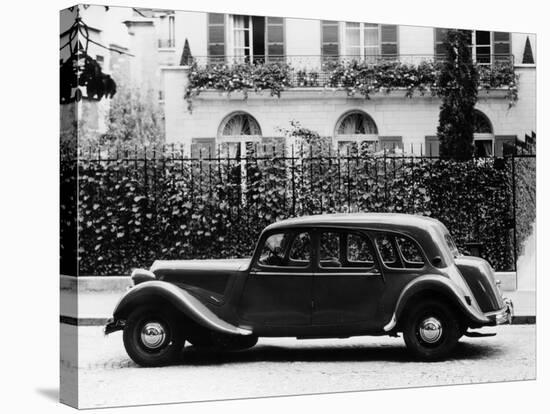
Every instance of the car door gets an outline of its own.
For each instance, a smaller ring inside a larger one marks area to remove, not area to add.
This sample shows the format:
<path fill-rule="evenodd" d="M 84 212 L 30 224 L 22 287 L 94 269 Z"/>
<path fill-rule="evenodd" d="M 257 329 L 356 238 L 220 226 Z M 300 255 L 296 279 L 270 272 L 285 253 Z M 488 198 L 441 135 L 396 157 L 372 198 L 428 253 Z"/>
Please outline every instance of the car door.
<path fill-rule="evenodd" d="M 239 306 L 239 315 L 242 321 L 254 327 L 276 326 L 281 327 L 304 326 L 311 323 L 312 255 L 311 235 L 309 231 L 300 229 L 273 232 L 262 237 L 250 271 L 244 286 Z"/>
<path fill-rule="evenodd" d="M 313 302 L 312 325 L 336 325 L 359 324 L 369 326 L 375 326 L 378 314 L 379 302 L 385 286 L 384 279 L 370 238 L 365 233 L 338 229 L 320 229 L 315 235 L 315 242 L 318 259 L 314 273 L 312 296 Z"/>
<path fill-rule="evenodd" d="M 381 297 L 381 318 L 385 320 L 389 320 L 393 313 L 399 296 L 407 284 L 426 273 L 427 269 L 427 261 L 426 256 L 417 241 L 407 235 L 393 232 L 373 232 L 370 234 L 379 254 L 382 268 L 386 282 L 386 287 Z"/>

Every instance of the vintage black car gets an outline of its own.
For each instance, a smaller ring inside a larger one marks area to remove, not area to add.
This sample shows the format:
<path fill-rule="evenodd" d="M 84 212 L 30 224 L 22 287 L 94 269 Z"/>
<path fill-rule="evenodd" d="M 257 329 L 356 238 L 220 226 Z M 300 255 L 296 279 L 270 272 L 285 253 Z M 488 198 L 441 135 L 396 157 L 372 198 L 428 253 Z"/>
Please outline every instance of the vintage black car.
<path fill-rule="evenodd" d="M 445 225 L 434 219 L 415 215 L 366 213 L 310 216 L 285 220 L 269 225 L 262 233 L 251 259 L 155 261 L 150 270 L 135 270 L 132 275 L 134 286 L 122 297 L 105 329 L 106 334 L 122 329 L 126 351 L 138 365 L 157 366 L 176 362 L 186 341 L 195 346 L 216 349 L 244 349 L 256 345 L 258 337 L 339 338 L 364 335 L 395 335 L 402 333 L 407 347 L 415 357 L 425 360 L 438 360 L 449 356 L 461 336 L 481 336 L 485 334 L 468 330 L 510 322 L 513 310 L 511 301 L 502 298 L 493 270 L 487 261 L 480 258 L 460 255 Z"/>

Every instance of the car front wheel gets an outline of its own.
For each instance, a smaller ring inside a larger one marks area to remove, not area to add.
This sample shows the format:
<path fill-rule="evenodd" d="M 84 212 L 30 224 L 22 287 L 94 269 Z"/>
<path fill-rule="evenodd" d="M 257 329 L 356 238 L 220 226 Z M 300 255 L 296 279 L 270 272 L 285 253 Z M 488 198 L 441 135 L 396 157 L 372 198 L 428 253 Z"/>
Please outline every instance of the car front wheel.
<path fill-rule="evenodd" d="M 182 330 L 176 319 L 166 310 L 161 308 L 146 307 L 137 309 L 130 314 L 123 332 L 123 340 L 126 351 L 133 361 L 142 366 L 147 367 L 163 366 L 175 362 L 184 345 L 185 341 Z"/>
<path fill-rule="evenodd" d="M 450 307 L 438 301 L 423 301 L 411 307 L 407 313 L 403 330 L 404 339 L 407 346 L 414 356 L 422 360 L 429 361 L 436 361 L 448 357 L 456 345 L 461 335 L 460 325 L 457 316 Z"/>

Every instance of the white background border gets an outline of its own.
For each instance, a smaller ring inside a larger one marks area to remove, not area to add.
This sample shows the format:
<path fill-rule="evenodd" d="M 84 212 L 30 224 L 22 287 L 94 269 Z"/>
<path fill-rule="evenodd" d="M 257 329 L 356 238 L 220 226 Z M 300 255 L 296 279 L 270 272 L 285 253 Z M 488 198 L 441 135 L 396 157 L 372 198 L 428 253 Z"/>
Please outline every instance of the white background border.
<path fill-rule="evenodd" d="M 58 341 L 59 280 L 58 275 L 58 135 L 58 88 L 59 9 L 72 5 L 70 1 L 52 0 L 46 2 L 12 1 L 3 4 L 3 22 L 0 26 L 2 47 L 2 112 L 0 179 L 2 183 L 0 203 L 1 314 L 2 406 L 4 412 L 68 412 L 73 410 L 55 401 L 59 382 Z M 544 214 L 548 205 L 548 193 L 540 184 L 549 171 L 542 161 L 547 154 L 542 122 L 549 92 L 543 84 L 545 39 L 549 35 L 547 15 L 543 2 L 531 0 L 501 1 L 458 0 L 450 1 L 424 1 L 396 0 L 389 2 L 340 0 L 334 2 L 278 0 L 267 3 L 251 0 L 186 0 L 150 0 L 114 1 L 104 0 L 102 4 L 226 12 L 265 15 L 448 27 L 474 28 L 537 33 L 537 64 L 538 86 L 537 117 L 539 190 L 538 195 L 539 228 L 538 235 L 538 347 L 537 381 L 336 394 L 132 408 L 132 412 L 178 413 L 182 412 L 205 413 L 215 410 L 230 413 L 253 411 L 267 413 L 315 411 L 321 413 L 348 412 L 432 412 L 436 413 L 495 412 L 518 413 L 528 411 L 540 412 L 550 383 L 542 343 L 549 344 L 545 321 L 543 296 L 549 297 L 543 278 L 547 267 L 542 262 L 546 245 L 542 237 L 548 228 Z M 122 412 L 118 409 L 103 409 L 101 413 Z"/>

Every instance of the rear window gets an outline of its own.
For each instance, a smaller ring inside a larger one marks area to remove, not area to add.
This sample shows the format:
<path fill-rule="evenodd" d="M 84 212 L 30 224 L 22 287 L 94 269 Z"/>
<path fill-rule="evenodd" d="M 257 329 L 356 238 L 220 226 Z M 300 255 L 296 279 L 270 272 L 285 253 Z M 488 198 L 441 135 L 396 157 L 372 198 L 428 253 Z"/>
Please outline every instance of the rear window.
<path fill-rule="evenodd" d="M 445 240 L 454 258 L 457 258 L 460 254 L 458 249 L 454 241 L 449 233 L 446 233 L 445 236 Z"/>

